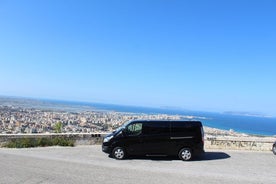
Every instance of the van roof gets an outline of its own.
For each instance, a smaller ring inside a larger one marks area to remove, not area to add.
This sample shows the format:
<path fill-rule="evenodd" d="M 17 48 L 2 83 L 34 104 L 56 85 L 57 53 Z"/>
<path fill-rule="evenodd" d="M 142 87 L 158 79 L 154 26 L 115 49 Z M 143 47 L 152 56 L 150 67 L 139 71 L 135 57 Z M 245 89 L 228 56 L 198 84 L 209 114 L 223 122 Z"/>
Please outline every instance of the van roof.
<path fill-rule="evenodd" d="M 199 125 L 203 126 L 202 125 L 201 121 L 196 121 L 188 120 L 190 121 L 185 120 L 187 121 L 183 120 L 146 120 L 140 119 L 142 120 L 133 120 L 129 122 L 143 122 L 147 123 L 154 122 L 177 122 L 190 123 L 198 125 Z"/>
<path fill-rule="evenodd" d="M 151 120 L 145 119 L 136 119 L 138 120 L 133 120 L 130 122 L 158 122 L 156 121 L 161 122 L 199 122 L 201 121 L 189 120 L 161 120 L 155 119 L 153 120 L 149 119 Z"/>

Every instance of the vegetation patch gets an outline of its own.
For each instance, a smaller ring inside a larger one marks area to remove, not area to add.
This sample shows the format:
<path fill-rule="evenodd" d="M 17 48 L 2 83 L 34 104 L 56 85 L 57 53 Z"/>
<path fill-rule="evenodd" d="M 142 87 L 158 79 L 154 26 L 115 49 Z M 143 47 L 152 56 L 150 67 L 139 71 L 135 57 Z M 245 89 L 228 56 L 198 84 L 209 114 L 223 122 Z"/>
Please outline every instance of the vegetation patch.
<path fill-rule="evenodd" d="M 13 148 L 23 148 L 38 147 L 57 146 L 74 146 L 74 141 L 72 140 L 60 137 L 56 137 L 54 138 L 27 138 L 13 139 L 8 142 L 9 143 L 4 144 L 4 147 Z"/>

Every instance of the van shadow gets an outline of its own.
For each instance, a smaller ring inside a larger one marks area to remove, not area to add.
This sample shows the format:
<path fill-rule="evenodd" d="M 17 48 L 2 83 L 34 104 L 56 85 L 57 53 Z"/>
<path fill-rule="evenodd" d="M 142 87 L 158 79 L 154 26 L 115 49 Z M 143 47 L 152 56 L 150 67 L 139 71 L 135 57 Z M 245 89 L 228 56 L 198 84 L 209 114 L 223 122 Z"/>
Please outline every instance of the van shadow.
<path fill-rule="evenodd" d="M 194 159 L 194 161 L 205 161 L 218 160 L 227 159 L 231 157 L 231 156 L 223 152 L 205 152 L 205 154 L 203 154 Z"/>
<path fill-rule="evenodd" d="M 190 161 L 188 162 L 199 161 L 207 161 L 218 160 L 227 159 L 231 157 L 231 156 L 223 152 L 205 152 L 205 153 L 201 155 L 196 157 Z M 130 156 L 132 157 L 128 157 L 127 160 L 144 160 L 161 161 L 168 161 L 179 160 L 179 158 L 175 156 L 174 157 L 172 156 Z"/>

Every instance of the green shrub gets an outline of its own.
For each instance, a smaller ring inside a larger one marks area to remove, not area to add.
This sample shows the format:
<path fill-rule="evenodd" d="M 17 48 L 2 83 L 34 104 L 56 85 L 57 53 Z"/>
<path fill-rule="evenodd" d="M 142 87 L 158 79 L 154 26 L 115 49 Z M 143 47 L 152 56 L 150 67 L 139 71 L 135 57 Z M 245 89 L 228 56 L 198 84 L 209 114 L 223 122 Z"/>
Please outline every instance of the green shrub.
<path fill-rule="evenodd" d="M 55 146 L 74 146 L 74 141 L 72 140 L 60 137 L 51 138 L 47 138 L 43 137 L 44 138 L 29 138 L 13 139 L 4 145 L 4 147 L 13 148 L 21 148 L 38 147 Z"/>
<path fill-rule="evenodd" d="M 62 131 L 62 126 L 63 128 L 62 122 L 57 122 L 54 126 L 55 133 L 61 133 Z"/>

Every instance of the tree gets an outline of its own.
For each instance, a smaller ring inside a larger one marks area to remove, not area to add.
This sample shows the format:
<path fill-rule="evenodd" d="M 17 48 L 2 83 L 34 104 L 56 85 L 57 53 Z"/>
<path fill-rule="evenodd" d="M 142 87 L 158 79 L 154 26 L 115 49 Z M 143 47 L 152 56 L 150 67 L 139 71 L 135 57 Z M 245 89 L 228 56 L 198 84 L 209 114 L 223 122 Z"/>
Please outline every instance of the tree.
<path fill-rule="evenodd" d="M 55 134 L 56 133 L 61 133 L 62 131 L 62 123 L 60 121 L 56 123 L 54 127 Z"/>

